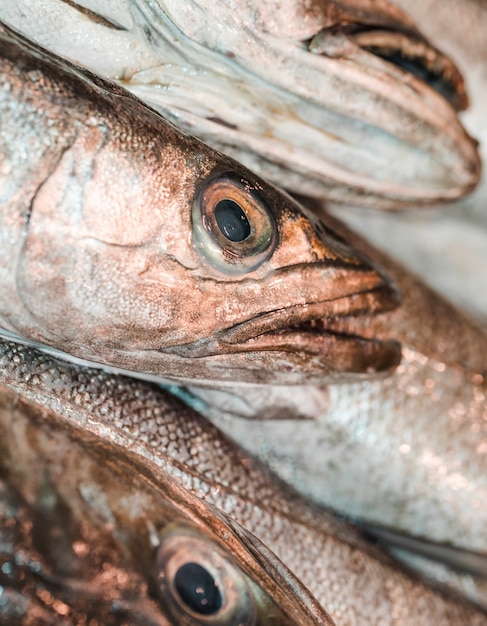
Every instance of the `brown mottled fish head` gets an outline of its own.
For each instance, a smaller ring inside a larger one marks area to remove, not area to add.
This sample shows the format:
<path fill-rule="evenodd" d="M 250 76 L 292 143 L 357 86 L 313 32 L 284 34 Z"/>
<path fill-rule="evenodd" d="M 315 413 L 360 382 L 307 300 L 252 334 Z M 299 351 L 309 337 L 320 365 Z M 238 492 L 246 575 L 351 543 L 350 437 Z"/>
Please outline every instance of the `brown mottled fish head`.
<path fill-rule="evenodd" d="M 0 387 L 0 622 L 15 625 L 42 624 L 71 625 L 85 623 L 108 626 L 135 625 L 153 626 L 180 625 L 256 626 L 329 625 L 334 624 L 309 593 L 275 556 L 253 536 L 203 502 L 170 477 L 165 481 L 160 470 L 155 476 L 148 463 L 124 450 L 72 426 L 61 416 Z"/>
<path fill-rule="evenodd" d="M 345 318 L 365 317 L 398 305 L 397 291 L 379 270 L 289 197 L 237 163 L 178 130 L 125 91 L 45 53 L 33 44 L 2 36 L 2 69 L 9 86 L 3 109 L 15 134 L 2 154 L 8 167 L 19 178 L 5 177 L 9 193 L 0 208 L 0 216 L 14 243 L 7 253 L 0 326 L 23 341 L 45 345 L 78 359 L 154 377 L 200 383 L 327 381 L 391 371 L 401 358 L 398 344 L 357 337 L 357 323 L 349 334 Z M 27 139 L 33 159 L 24 163 Z"/>

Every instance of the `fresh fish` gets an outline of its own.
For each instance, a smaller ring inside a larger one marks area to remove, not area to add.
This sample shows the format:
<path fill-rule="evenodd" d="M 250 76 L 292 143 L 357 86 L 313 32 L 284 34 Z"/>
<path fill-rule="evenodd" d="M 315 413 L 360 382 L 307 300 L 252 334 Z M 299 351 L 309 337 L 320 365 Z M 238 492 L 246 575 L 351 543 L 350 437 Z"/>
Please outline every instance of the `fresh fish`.
<path fill-rule="evenodd" d="M 309 589 L 337 626 L 428 626 L 432 624 L 478 626 L 487 624 L 487 615 L 463 602 L 431 589 L 409 575 L 335 517 L 312 506 L 274 477 L 199 415 L 157 386 L 60 361 L 18 344 L 1 343 L 0 348 L 0 382 L 21 399 L 2 402 L 15 406 L 20 415 L 11 416 L 12 407 L 5 413 L 1 445 L 10 444 L 7 466 L 17 469 L 6 485 L 20 488 L 34 513 L 40 502 L 57 501 L 40 494 L 55 487 L 76 513 L 87 518 L 85 524 L 115 535 L 100 544 L 110 546 L 109 558 L 123 582 L 124 589 L 130 586 L 133 571 L 146 582 L 141 601 L 146 602 L 146 588 L 152 589 L 154 564 L 147 547 L 151 528 L 159 529 L 176 515 L 182 524 L 195 525 L 218 554 L 229 553 L 246 576 L 257 583 L 268 602 L 297 623 L 329 623 L 285 568 Z M 80 586 L 72 575 L 61 589 L 67 594 Z M 61 440 L 59 457 L 53 453 L 53 439 Z M 58 521 L 62 506 L 50 511 Z M 51 579 L 46 579 L 47 590 L 55 594 Z M 275 589 L 267 578 L 277 572 Z M 135 511 L 136 519 L 126 519 L 126 511 Z M 86 554 L 87 538 L 74 538 L 82 543 Z M 33 469 L 25 472 L 26 457 Z M 94 567 L 87 572 L 95 583 Z M 268 615 L 262 623 L 274 623 Z M 23 535 L 19 538 L 24 543 L 30 540 Z M 280 565 L 270 551 L 285 564 Z M 107 527 L 105 520 L 116 519 Z M 208 565 L 209 572 L 220 571 Z M 228 619 L 227 624 L 241 623 Z M 63 595 L 60 601 L 69 604 Z"/>
<path fill-rule="evenodd" d="M 246 389 L 245 394 L 191 390 L 207 402 L 201 409 L 248 450 L 256 454 L 289 482 L 316 501 L 373 524 L 382 524 L 430 541 L 440 542 L 482 554 L 487 575 L 487 377 L 487 335 L 415 277 L 341 226 L 344 236 L 388 268 L 403 293 L 403 303 L 396 312 L 375 316 L 368 331 L 384 340 L 391 332 L 402 341 L 403 361 L 392 376 L 384 380 L 342 385 L 284 387 L 276 386 L 265 391 Z M 248 418 L 274 418 L 250 423 L 234 414 L 244 415 Z"/>
<path fill-rule="evenodd" d="M 386 207 L 426 203 L 459 197 L 474 188 L 479 176 L 479 161 L 475 142 L 466 134 L 457 117 L 457 109 L 464 109 L 468 102 L 460 72 L 452 62 L 427 41 L 403 12 L 387 1 L 329 1 L 323 0 L 261 3 L 254 0 L 227 3 L 216 0 L 110 0 L 48 0 L 26 3 L 16 0 L 2 0 L 0 18 L 48 48 L 101 74 L 118 80 L 181 127 L 235 156 L 270 180 L 295 192 L 354 204 Z"/>
<path fill-rule="evenodd" d="M 330 443 L 331 450 L 324 467 L 335 469 L 334 454 L 341 463 L 348 459 L 357 470 L 349 480 L 353 487 L 363 484 L 359 479 L 369 475 L 371 460 L 380 467 L 374 429 L 365 429 L 369 417 L 386 414 L 387 420 L 381 423 L 388 433 L 402 441 L 382 439 L 385 457 L 390 465 L 383 465 L 378 473 L 387 496 L 392 492 L 393 516 L 405 510 L 414 523 L 407 530 L 422 536 L 442 536 L 445 541 L 461 543 L 471 549 L 484 525 L 482 501 L 471 496 L 476 487 L 481 495 L 486 486 L 482 478 L 485 474 L 482 433 L 485 395 L 484 373 L 485 369 L 485 337 L 425 290 L 406 277 L 404 287 L 410 284 L 409 303 L 415 302 L 410 292 L 420 294 L 415 306 L 403 307 L 403 313 L 415 308 L 415 314 L 402 329 L 406 339 L 403 366 L 390 383 L 371 385 L 364 383 L 347 389 L 331 387 L 325 392 L 316 387 L 300 390 L 291 396 L 288 389 L 260 392 L 258 410 L 262 416 L 266 409 L 263 397 L 271 406 L 274 416 L 327 415 L 343 426 L 343 420 L 350 418 L 348 425 L 358 423 L 358 430 L 372 447 L 363 444 L 355 429 L 351 428 L 351 450 L 346 456 L 336 444 L 345 442 L 345 450 L 350 442 L 339 428 L 324 424 L 325 435 L 320 439 L 313 424 L 311 435 L 300 424 L 299 431 L 307 443 Z M 427 440 L 428 448 L 419 467 L 419 472 L 414 473 L 418 457 L 411 455 L 402 474 L 391 474 L 391 466 L 402 465 L 401 459 L 420 447 L 425 420 L 417 420 L 412 436 L 413 443 L 404 443 L 405 430 L 397 430 L 398 420 L 404 413 L 411 413 L 437 416 L 446 428 L 456 420 L 461 422 L 461 433 L 455 451 L 451 454 L 451 441 L 441 441 L 436 428 Z M 301 468 L 293 458 L 302 439 L 293 431 L 283 445 L 273 435 L 268 442 L 257 441 L 265 456 L 283 455 L 284 476 L 288 476 Z M 308 470 L 315 459 L 323 460 L 323 447 L 315 453 L 307 447 L 303 473 L 299 478 L 308 489 L 309 475 Z M 381 491 L 373 494 L 373 505 L 367 500 L 367 513 L 376 508 L 382 522 L 382 509 L 377 509 L 377 502 L 382 502 L 385 494 Z M 393 329 L 399 317 L 389 316 L 371 324 L 371 330 L 382 324 Z M 453 500 L 453 507 L 437 499 L 438 484 Z M 311 474 L 319 483 L 317 489 L 323 491 L 322 474 Z M 250 440 L 246 423 L 243 427 L 242 441 Z M 458 333 L 464 342 L 451 340 L 450 333 Z M 445 391 L 441 403 L 436 398 L 439 387 Z M 369 489 L 359 489 L 359 495 L 371 496 Z M 295 450 L 287 457 L 286 446 L 291 446 Z M 438 526 L 436 513 L 446 523 Z M 432 484 L 423 498 L 423 486 Z M 253 400 L 246 390 L 245 403 Z M 464 411 L 467 417 L 462 419 L 457 410 Z M 422 388 L 433 383 L 434 391 Z M 423 323 L 428 315 L 432 318 L 428 324 Z M 390 488 L 391 476 L 397 479 Z M 409 402 L 404 406 L 405 391 Z M 432 317 L 430 312 L 432 304 L 435 312 Z M 424 391 L 427 401 L 420 395 Z M 334 329 L 339 332 L 340 323 Z M 469 488 L 462 491 L 463 484 Z"/>
<path fill-rule="evenodd" d="M 218 383 L 322 380 L 353 378 L 394 369 L 401 355 L 397 342 L 383 343 L 333 331 L 337 318 L 367 315 L 398 305 L 398 294 L 387 279 L 312 215 L 305 216 L 297 204 L 235 162 L 179 131 L 123 90 L 58 59 L 4 28 L 1 37 L 0 117 L 0 323 L 3 335 L 16 337 L 66 353 L 78 359 L 167 379 Z"/>
<path fill-rule="evenodd" d="M 12 392 L 0 385 L 0 623 L 9 626 L 62 626 L 88 624 L 92 626 L 153 626 L 213 624 L 268 625 L 333 625 L 331 620 L 307 591 L 265 546 L 226 515 L 204 502 L 160 467 L 155 473 L 147 462 L 112 441 L 97 437 L 76 426 L 55 410 L 49 410 Z"/>

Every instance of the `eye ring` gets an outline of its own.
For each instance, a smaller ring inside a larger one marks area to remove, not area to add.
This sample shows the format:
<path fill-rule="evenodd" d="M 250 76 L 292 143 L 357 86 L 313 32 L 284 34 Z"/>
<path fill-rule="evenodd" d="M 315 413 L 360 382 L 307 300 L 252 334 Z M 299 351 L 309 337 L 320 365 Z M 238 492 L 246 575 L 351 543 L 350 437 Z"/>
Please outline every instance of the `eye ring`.
<path fill-rule="evenodd" d="M 199 254 L 214 268 L 228 275 L 244 274 L 254 270 L 270 257 L 277 243 L 277 228 L 274 216 L 262 197 L 261 192 L 242 177 L 232 173 L 225 173 L 209 180 L 199 191 L 195 197 L 192 213 L 194 243 Z"/>
<path fill-rule="evenodd" d="M 227 554 L 215 543 L 211 539 L 191 528 L 169 525 L 161 535 L 161 541 L 156 554 L 156 562 L 158 573 L 159 594 L 177 621 L 190 626 L 231 626 L 238 623 L 244 626 L 256 626 L 256 606 L 252 593 L 244 575 Z"/>

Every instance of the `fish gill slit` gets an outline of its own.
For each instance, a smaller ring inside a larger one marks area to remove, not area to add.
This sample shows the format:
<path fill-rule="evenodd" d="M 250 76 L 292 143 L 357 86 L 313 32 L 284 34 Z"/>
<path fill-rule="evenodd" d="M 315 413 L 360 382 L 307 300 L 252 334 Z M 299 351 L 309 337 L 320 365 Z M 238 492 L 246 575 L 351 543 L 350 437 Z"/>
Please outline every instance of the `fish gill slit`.
<path fill-rule="evenodd" d="M 15 264 L 15 281 L 18 285 L 18 275 L 19 267 L 27 241 L 35 202 L 39 193 L 49 180 L 54 171 L 56 170 L 67 152 L 71 149 L 76 139 L 77 135 L 62 148 L 58 156 L 54 161 L 46 174 L 42 179 L 34 190 L 24 213 L 24 227 L 22 235 L 22 239 L 23 239 L 19 255 Z M 25 308 L 27 303 L 23 299 L 21 290 L 18 290 L 18 296 Z"/>

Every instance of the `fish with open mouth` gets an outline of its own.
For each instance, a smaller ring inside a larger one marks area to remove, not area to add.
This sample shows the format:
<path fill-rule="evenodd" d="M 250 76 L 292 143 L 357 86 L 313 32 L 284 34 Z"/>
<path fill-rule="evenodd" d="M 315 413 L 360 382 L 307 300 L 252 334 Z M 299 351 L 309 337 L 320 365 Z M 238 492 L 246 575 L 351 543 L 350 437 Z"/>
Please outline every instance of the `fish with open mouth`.
<path fill-rule="evenodd" d="M 0 127 L 0 324 L 2 335 L 41 345 L 83 361 L 179 382 L 258 383 L 354 379 L 394 369 L 400 358 L 400 347 L 395 341 L 377 342 L 346 331 L 347 320 L 395 307 L 399 301 L 397 290 L 383 274 L 310 213 L 305 214 L 295 202 L 235 162 L 173 127 L 126 91 L 56 57 L 3 27 L 1 34 Z"/>
<path fill-rule="evenodd" d="M 49 49 L 107 77 L 116 79 L 181 127 L 222 149 L 271 181 L 294 192 L 362 206 L 400 207 L 456 198 L 470 191 L 479 179 L 480 164 L 475 141 L 468 137 L 456 114 L 469 103 L 460 72 L 447 56 L 435 48 L 402 11 L 388 1 L 273 1 L 264 3 L 253 0 L 225 3 L 218 0 L 126 0 L 122 2 L 59 0 L 25 3 L 14 0 L 2 7 L 1 19 Z"/>
<path fill-rule="evenodd" d="M 304 587 L 267 547 L 224 513 L 207 504 L 160 467 L 155 474 L 144 459 L 71 423 L 54 410 L 49 410 L 10 391 L 1 384 L 0 389 L 0 623 L 11 626 L 64 626 L 88 624 L 92 626 L 157 626 L 210 624 L 259 626 L 332 626 L 333 622 Z"/>
<path fill-rule="evenodd" d="M 192 597 L 179 587 L 175 575 L 187 562 L 188 556 L 221 582 L 221 595 L 229 593 L 233 610 L 242 609 L 242 586 L 256 600 L 258 620 L 213 614 L 217 624 L 334 624 L 338 626 L 428 626 L 432 624 L 486 626 L 487 615 L 464 601 L 424 585 L 335 516 L 310 505 L 201 416 L 156 385 L 60 361 L 23 345 L 1 342 L 0 347 L 0 467 L 8 469 L 6 487 L 20 493 L 37 532 L 19 534 L 19 559 L 12 558 L 12 543 L 7 544 L 7 562 L 11 563 L 13 578 L 23 564 L 30 581 L 20 596 L 30 599 L 34 588 L 48 593 L 54 609 L 58 600 L 77 609 L 100 579 L 104 598 L 115 599 L 112 611 L 152 606 L 147 596 L 159 597 L 170 608 L 174 622 L 195 625 L 213 619 L 182 607 Z M 159 579 L 163 589 L 157 589 L 154 554 L 166 557 L 167 580 Z M 22 561 L 38 537 L 43 560 Z M 19 529 L 19 523 L 0 524 L 0 535 Z M 106 575 L 100 574 L 100 552 L 108 562 Z M 232 580 L 238 582 L 236 596 L 229 591 Z M 46 597 L 39 592 L 33 601 L 40 604 Z M 310 591 L 321 606 L 315 604 L 303 587 Z M 17 590 L 21 583 L 7 579 Z M 236 574 L 228 560 L 242 571 Z M 99 602 L 92 610 L 105 608 Z"/>

